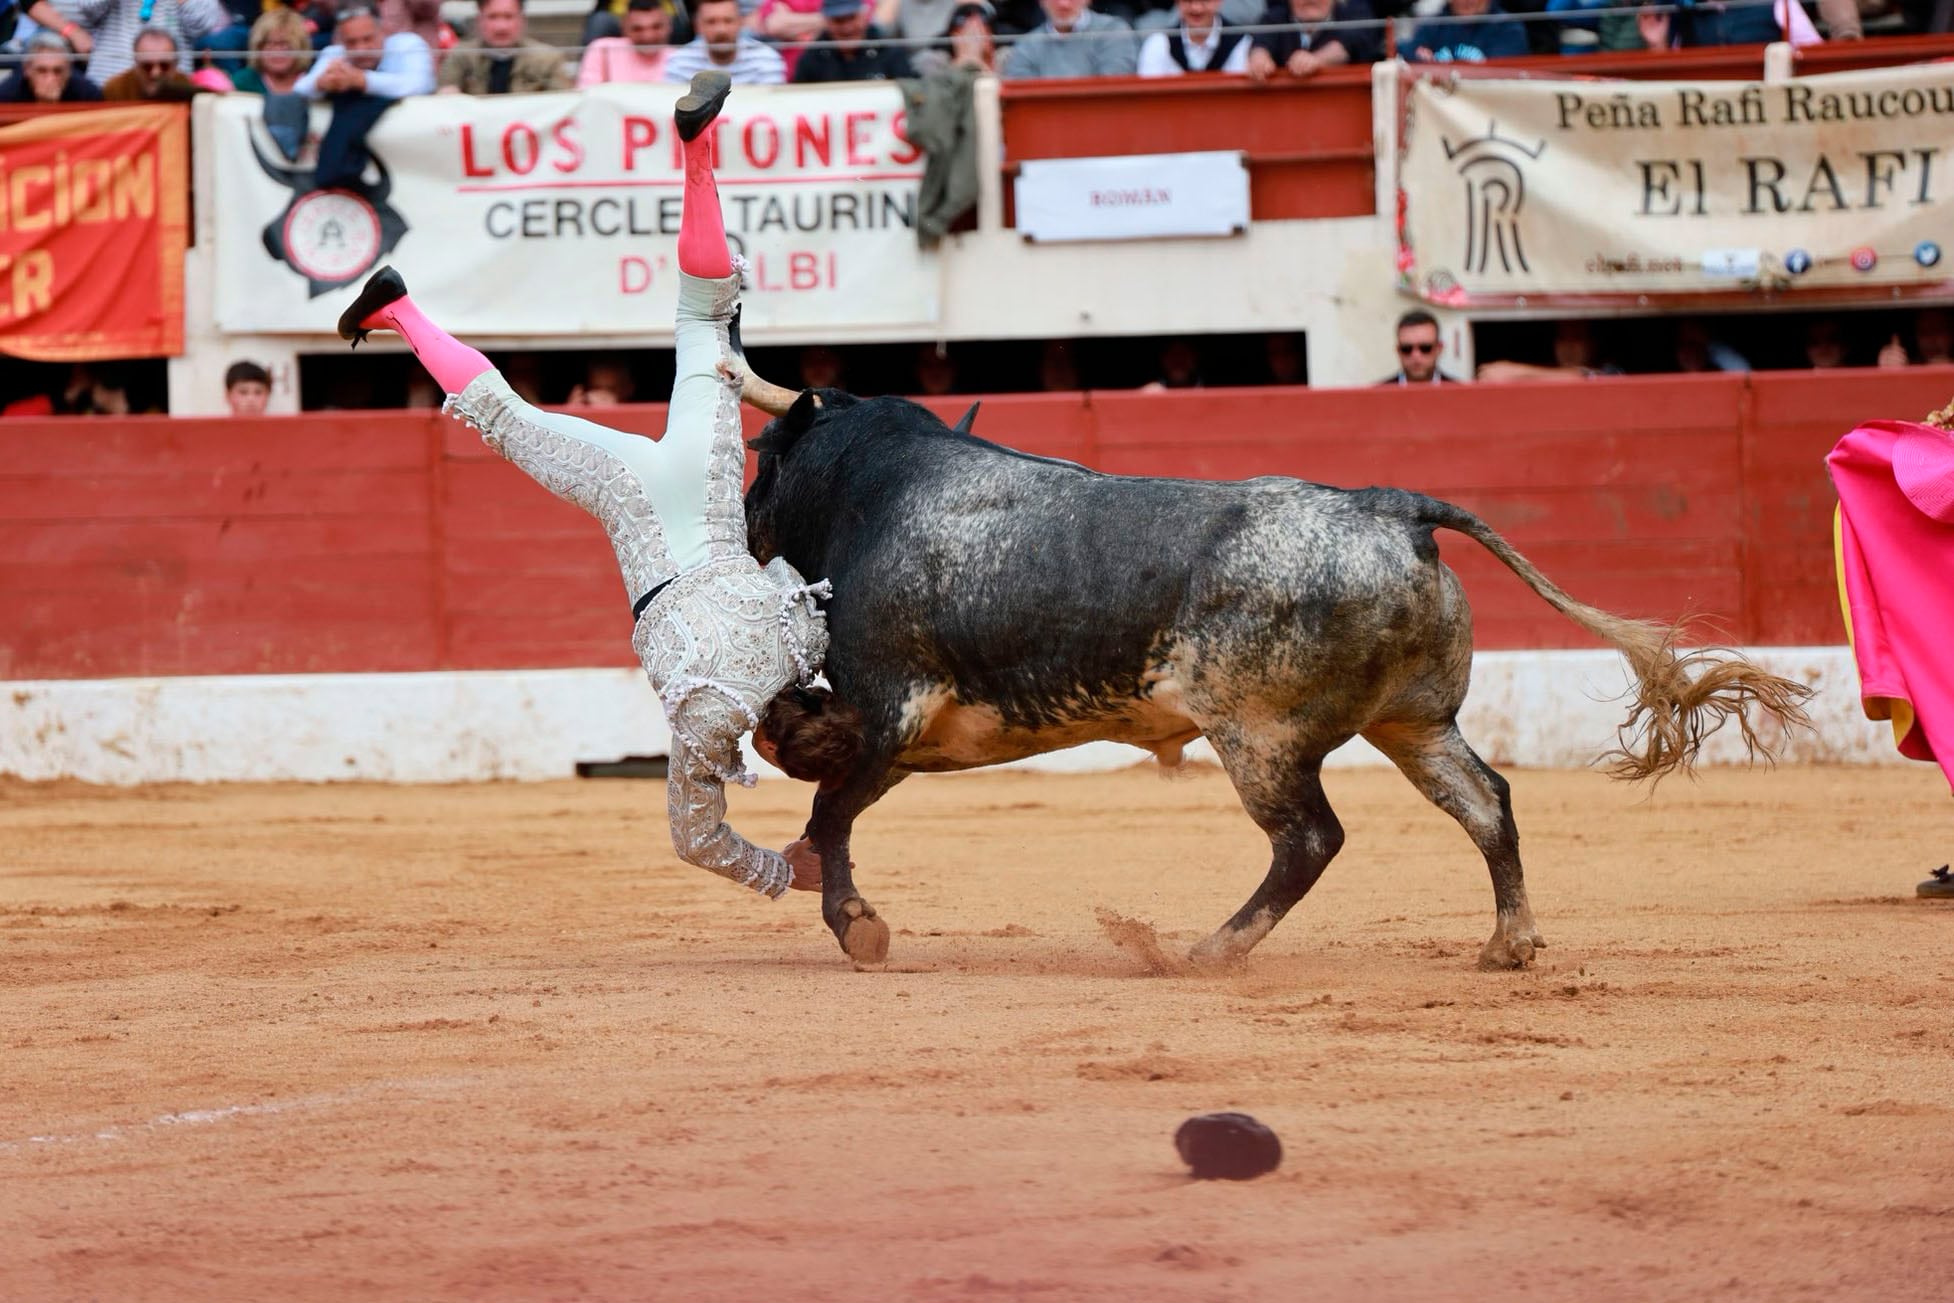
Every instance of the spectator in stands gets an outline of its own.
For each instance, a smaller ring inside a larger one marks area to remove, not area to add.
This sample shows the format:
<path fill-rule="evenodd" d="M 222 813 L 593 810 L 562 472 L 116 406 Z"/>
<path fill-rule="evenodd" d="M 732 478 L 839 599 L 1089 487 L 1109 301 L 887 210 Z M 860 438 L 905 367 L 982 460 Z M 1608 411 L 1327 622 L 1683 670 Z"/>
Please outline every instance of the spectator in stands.
<path fill-rule="evenodd" d="M 331 44 L 337 19 L 333 7 L 334 0 L 285 0 L 283 7 L 297 14 L 305 25 L 312 50 L 316 53 L 323 50 Z M 383 35 L 388 34 L 383 23 L 382 30 Z M 435 47 L 430 43 L 430 51 Z"/>
<path fill-rule="evenodd" d="M 377 10 L 383 39 L 402 32 L 411 33 L 419 37 L 432 53 L 443 49 L 443 25 L 440 15 L 440 0 L 379 0 Z M 448 34 L 452 45 L 451 29 Z"/>
<path fill-rule="evenodd" d="M 1672 20 L 1684 47 L 1777 42 L 1788 38 L 1795 47 L 1821 43 L 1821 38 L 1797 0 L 1778 0 L 1769 4 L 1756 0 L 1672 0 L 1679 8 Z"/>
<path fill-rule="evenodd" d="M 1674 323 L 1673 359 L 1675 369 L 1682 373 L 1723 372 L 1747 372 L 1752 369 L 1748 360 L 1734 348 L 1715 339 L 1705 323 L 1695 318 L 1682 318 Z"/>
<path fill-rule="evenodd" d="M 1190 340 L 1179 338 L 1167 341 L 1160 349 L 1157 360 L 1157 376 L 1140 387 L 1142 392 L 1164 392 L 1168 390 L 1203 387 L 1199 353 Z"/>
<path fill-rule="evenodd" d="M 1274 332 L 1265 337 L 1264 344 L 1265 383 L 1276 385 L 1300 385 L 1306 383 L 1306 356 L 1303 336 L 1290 332 Z"/>
<path fill-rule="evenodd" d="M 781 54 L 743 30 L 738 0 L 694 0 L 692 20 L 698 35 L 689 44 L 673 49 L 666 63 L 665 80 L 669 83 L 688 83 L 694 74 L 712 67 L 730 74 L 734 84 L 781 84 L 787 79 Z"/>
<path fill-rule="evenodd" d="M 1409 44 L 1414 62 L 1482 62 L 1486 60 L 1524 56 L 1529 53 L 1528 42 L 1521 24 L 1512 20 L 1494 0 L 1448 0 L 1443 14 L 1419 24 Z"/>
<path fill-rule="evenodd" d="M 365 136 L 381 115 L 399 99 L 434 91 L 433 55 L 424 41 L 410 31 L 384 36 L 374 10 L 356 6 L 341 12 L 335 30 L 335 42 L 324 50 L 294 88 L 298 95 L 329 98 L 334 105 L 332 119 L 320 144 L 314 180 L 317 188 L 359 188 L 368 159 Z"/>
<path fill-rule="evenodd" d="M 981 73 L 993 73 L 997 70 L 992 8 L 986 3 L 961 3 L 953 10 L 938 47 L 919 51 L 912 56 L 912 64 L 919 76 L 928 76 L 953 68 L 968 68 Z"/>
<path fill-rule="evenodd" d="M 1396 328 L 1396 347 L 1400 366 L 1396 373 L 1379 382 L 1380 386 L 1395 385 L 1456 383 L 1455 378 L 1448 375 L 1439 367 L 1443 349 L 1439 323 L 1431 313 L 1422 309 L 1412 309 L 1399 318 Z"/>
<path fill-rule="evenodd" d="M 914 355 L 915 382 L 912 392 L 921 396 L 946 396 L 957 391 L 957 364 L 947 344 L 919 344 Z"/>
<path fill-rule="evenodd" d="M 995 22 L 994 9 L 987 0 L 925 0 L 900 0 L 893 21 L 878 10 L 876 25 L 893 30 L 899 37 L 918 42 L 944 38 L 955 31 L 957 15 L 967 8 L 980 9 L 988 30 Z M 916 63 L 917 46 L 910 49 L 912 63 Z"/>
<path fill-rule="evenodd" d="M 232 80 L 236 91 L 261 95 L 293 94 L 312 56 L 310 36 L 301 17 L 289 8 L 268 11 L 254 23 L 247 45 L 246 66 L 234 74 Z"/>
<path fill-rule="evenodd" d="M 70 51 L 86 58 L 92 48 L 92 40 L 88 32 L 62 12 L 52 0 L 0 0 L 0 33 L 8 33 L 8 40 L 18 35 L 17 26 L 23 18 L 33 25 L 61 38 Z M 19 102 L 28 102 L 30 95 Z"/>
<path fill-rule="evenodd" d="M 1180 23 L 1172 30 L 1150 32 L 1140 44 L 1135 67 L 1141 77 L 1179 76 L 1190 72 L 1247 73 L 1252 44 L 1247 34 L 1225 22 L 1219 15 L 1220 0 L 1176 0 Z"/>
<path fill-rule="evenodd" d="M 816 345 L 805 348 L 800 353 L 798 365 L 801 387 L 806 389 L 827 388 L 846 388 L 843 358 L 834 348 Z"/>
<path fill-rule="evenodd" d="M 825 23 L 821 39 L 828 43 L 803 53 L 792 76 L 795 83 L 821 83 L 912 78 L 915 74 L 905 51 L 899 47 L 862 43 L 887 39 L 887 33 L 871 24 L 867 0 L 823 0 L 821 10 Z"/>
<path fill-rule="evenodd" d="M 127 378 L 122 367 L 112 362 L 93 366 L 79 363 L 73 367 L 64 391 L 56 397 L 54 406 L 57 414 L 70 415 L 129 415 L 132 409 L 127 389 Z"/>
<path fill-rule="evenodd" d="M 1090 0 L 1040 0 L 1047 20 L 1006 51 L 1000 75 L 1015 79 L 1133 75 L 1137 68 L 1137 46 L 1130 26 L 1123 19 L 1091 10 Z"/>
<path fill-rule="evenodd" d="M 135 37 L 133 66 L 112 78 L 102 88 L 102 98 L 110 101 L 187 102 L 198 90 L 178 67 L 179 48 L 176 39 L 168 30 L 158 27 L 145 27 Z"/>
<path fill-rule="evenodd" d="M 760 0 L 744 21 L 747 31 L 771 43 L 781 55 L 786 76 L 791 82 L 807 45 L 819 37 L 825 25 L 821 0 Z M 747 0 L 741 0 L 744 11 Z"/>
<path fill-rule="evenodd" d="M 1914 355 L 1910 356 L 1898 332 L 1893 333 L 1888 342 L 1879 352 L 1876 363 L 1881 367 L 1902 367 L 1914 364 L 1914 356 L 1921 365 L 1954 363 L 1954 319 L 1946 309 L 1926 308 L 1915 312 L 1912 323 L 1912 331 L 1915 347 Z"/>
<path fill-rule="evenodd" d="M 1611 10 L 1617 7 L 1613 0 L 1547 0 L 1542 12 L 1573 15 L 1555 24 L 1557 49 L 1563 54 L 1581 54 L 1614 47 L 1606 45 L 1600 29 L 1604 18 L 1579 16 L 1589 9 Z M 1619 23 L 1612 23 L 1608 29 L 1609 34 L 1618 37 L 1625 32 L 1633 38 L 1633 27 L 1625 28 Z M 1640 48 L 1639 40 L 1626 48 Z"/>
<path fill-rule="evenodd" d="M 439 78 L 440 93 L 462 93 L 474 95 L 529 94 L 568 89 L 573 79 L 563 58 L 556 50 L 527 36 L 523 0 L 479 0 L 475 35 L 460 42 L 443 57 Z"/>
<path fill-rule="evenodd" d="M 1838 322 L 1831 318 L 1814 318 L 1808 322 L 1805 329 L 1803 349 L 1806 364 L 1813 369 L 1827 369 L 1842 368 L 1848 366 L 1847 349 L 1843 330 Z"/>
<path fill-rule="evenodd" d="M 423 372 L 418 372 L 407 379 L 403 404 L 407 409 L 424 410 L 440 409 L 444 404 L 446 396 L 432 378 Z"/>
<path fill-rule="evenodd" d="M 539 406 L 542 387 L 542 368 L 539 356 L 534 353 L 522 352 L 508 355 L 504 360 L 500 369 L 513 390 L 526 401 Z"/>
<path fill-rule="evenodd" d="M 1246 71 L 1253 80 L 1263 81 L 1280 71 L 1298 79 L 1312 75 L 1329 66 L 1372 63 L 1379 57 L 1381 28 L 1337 27 L 1326 30 L 1316 26 L 1325 22 L 1346 23 L 1374 21 L 1374 14 L 1366 0 L 1275 0 L 1260 20 L 1261 26 L 1300 25 L 1299 29 L 1262 33 L 1255 36 Z"/>
<path fill-rule="evenodd" d="M 232 18 L 219 0 L 58 0 L 57 7 L 78 29 L 71 35 L 66 26 L 58 29 L 78 50 L 91 51 L 87 74 L 100 87 L 134 66 L 136 37 L 145 28 L 160 29 L 169 35 L 176 53 L 177 69 L 187 76 L 192 67 L 189 43 L 228 27 Z"/>
<path fill-rule="evenodd" d="M 628 9 L 616 0 L 594 0 L 592 7 L 585 18 L 582 31 L 582 43 L 586 48 L 603 39 L 619 37 L 624 34 L 623 15 Z"/>
<path fill-rule="evenodd" d="M 1833 42 L 1865 39 L 1865 19 L 1876 20 L 1899 17 L 1905 6 L 1888 3 L 1888 0 L 1818 0 L 1818 10 L 1826 30 L 1826 39 Z M 1933 4 L 1929 3 L 1927 21 L 1919 26 L 1921 30 L 1932 27 Z"/>
<path fill-rule="evenodd" d="M 22 65 L 5 83 L 0 83 L 0 103 L 69 103 L 101 101 L 103 92 L 85 76 L 74 72 L 74 51 L 56 32 L 42 30 L 30 38 Z"/>
<path fill-rule="evenodd" d="M 225 398 L 231 414 L 236 417 L 258 417 L 264 415 L 270 395 L 271 375 L 265 368 L 248 360 L 238 360 L 228 368 L 225 375 Z"/>
<path fill-rule="evenodd" d="M 1047 340 L 1041 348 L 1039 371 L 1039 387 L 1046 392 L 1076 391 L 1082 388 L 1076 356 L 1077 351 L 1073 342 L 1058 340 Z"/>
<path fill-rule="evenodd" d="M 630 0 L 622 21 L 622 35 L 597 38 L 586 50 L 575 83 L 580 87 L 611 83 L 661 82 L 671 49 L 672 15 L 660 0 Z"/>
<path fill-rule="evenodd" d="M 224 72 L 226 77 L 243 66 L 241 54 L 247 47 L 250 28 L 263 11 L 263 0 L 222 0 L 228 16 L 228 23 L 220 29 L 191 41 L 193 53 L 207 64 Z"/>
<path fill-rule="evenodd" d="M 568 406 L 613 407 L 630 402 L 635 393 L 635 382 L 628 364 L 624 359 L 616 356 L 598 356 L 587 362 L 585 380 L 572 388 L 567 400 Z"/>
<path fill-rule="evenodd" d="M 1553 341 L 1554 364 L 1545 366 L 1506 360 L 1497 360 L 1480 365 L 1476 378 L 1483 382 L 1499 383 L 1578 378 L 1622 374 L 1622 368 L 1613 362 L 1600 360 L 1591 324 L 1584 319 L 1568 319 L 1556 323 Z"/>

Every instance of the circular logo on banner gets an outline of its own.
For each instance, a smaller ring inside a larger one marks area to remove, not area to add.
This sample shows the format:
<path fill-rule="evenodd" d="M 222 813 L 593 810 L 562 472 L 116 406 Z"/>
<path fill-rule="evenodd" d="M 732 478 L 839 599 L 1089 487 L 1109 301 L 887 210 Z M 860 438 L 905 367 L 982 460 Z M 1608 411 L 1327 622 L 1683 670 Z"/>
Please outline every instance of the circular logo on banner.
<path fill-rule="evenodd" d="M 1862 246 L 1853 250 L 1850 255 L 1850 263 L 1855 270 L 1862 272 L 1870 272 L 1876 265 L 1878 260 L 1876 252 L 1868 246 Z"/>
<path fill-rule="evenodd" d="M 381 221 L 371 202 L 349 190 L 324 190 L 302 195 L 293 203 L 286 216 L 283 232 L 283 245 L 292 266 L 312 280 L 329 283 L 347 282 L 368 269 L 381 253 Z"/>
<path fill-rule="evenodd" d="M 1933 241 L 1923 241 L 1916 245 L 1913 254 L 1915 260 L 1922 268 L 1929 268 L 1937 265 L 1941 258 L 1941 247 Z"/>
<path fill-rule="evenodd" d="M 1791 276 L 1799 276 L 1810 270 L 1813 262 L 1811 255 L 1803 249 L 1793 249 L 1787 253 L 1784 259 L 1784 267 Z"/>

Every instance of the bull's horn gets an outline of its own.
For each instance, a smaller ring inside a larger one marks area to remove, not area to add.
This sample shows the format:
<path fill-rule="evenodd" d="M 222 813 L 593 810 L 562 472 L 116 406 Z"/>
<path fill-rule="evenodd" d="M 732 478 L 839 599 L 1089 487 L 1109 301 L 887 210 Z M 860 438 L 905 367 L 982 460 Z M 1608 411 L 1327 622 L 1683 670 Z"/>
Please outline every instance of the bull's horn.
<path fill-rule="evenodd" d="M 763 380 L 748 369 L 742 377 L 741 396 L 743 401 L 768 414 L 777 417 L 785 415 L 799 396 L 798 391 L 788 389 Z"/>

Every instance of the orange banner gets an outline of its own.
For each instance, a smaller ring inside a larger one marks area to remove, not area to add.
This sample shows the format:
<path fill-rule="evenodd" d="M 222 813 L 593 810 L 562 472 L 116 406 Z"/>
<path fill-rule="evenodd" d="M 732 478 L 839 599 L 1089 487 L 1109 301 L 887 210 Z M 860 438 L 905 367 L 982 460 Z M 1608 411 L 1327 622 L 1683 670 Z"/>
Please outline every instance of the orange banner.
<path fill-rule="evenodd" d="M 177 105 L 138 105 L 52 113 L 0 127 L 0 352 L 38 360 L 75 361 L 179 354 L 183 347 L 183 261 L 187 223 L 187 109 Z"/>

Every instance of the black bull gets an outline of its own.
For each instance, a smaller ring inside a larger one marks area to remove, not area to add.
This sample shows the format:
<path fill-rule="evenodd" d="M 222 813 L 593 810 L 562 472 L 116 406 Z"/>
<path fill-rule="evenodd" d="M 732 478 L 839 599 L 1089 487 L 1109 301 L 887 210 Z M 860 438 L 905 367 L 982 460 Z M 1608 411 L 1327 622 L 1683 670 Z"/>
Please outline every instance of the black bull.
<path fill-rule="evenodd" d="M 1641 779 L 1691 765 L 1705 736 L 1735 717 L 1751 752 L 1761 748 L 1747 711 L 1755 705 L 1782 727 L 1801 722 L 1805 689 L 1724 652 L 1675 653 L 1675 627 L 1618 617 L 1573 600 L 1470 512 L 1426 496 L 1386 487 L 1348 491 L 1280 477 L 1225 483 L 1112 476 L 1012 451 L 950 428 L 917 404 L 823 390 L 791 402 L 782 390 L 754 399 L 778 416 L 754 442 L 760 466 L 745 503 L 750 547 L 761 562 L 782 555 L 805 576 L 830 578 L 828 680 L 864 716 L 866 745 L 850 776 L 819 790 L 806 834 L 824 862 L 823 917 L 857 964 L 885 959 L 889 929 L 853 886 L 848 844 L 856 817 L 908 774 L 990 765 L 1102 738 L 1135 744 L 1173 765 L 1186 743 L 1205 735 L 1274 852 L 1266 877 L 1244 906 L 1192 952 L 1197 961 L 1244 955 L 1310 890 L 1345 836 L 1320 783 L 1323 758 L 1356 735 L 1382 750 L 1426 797 L 1462 824 L 1491 870 L 1497 918 L 1481 966 L 1524 967 L 1543 944 L 1527 901 L 1507 783 L 1472 751 L 1455 726 L 1471 671 L 1471 614 L 1459 579 L 1440 561 L 1433 530 L 1455 529 L 1487 548 L 1559 612 L 1624 653 L 1637 682 L 1614 773 Z"/>

